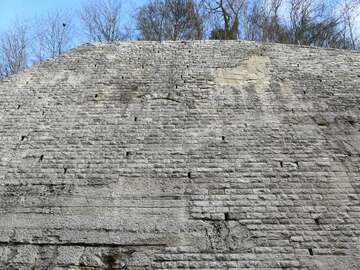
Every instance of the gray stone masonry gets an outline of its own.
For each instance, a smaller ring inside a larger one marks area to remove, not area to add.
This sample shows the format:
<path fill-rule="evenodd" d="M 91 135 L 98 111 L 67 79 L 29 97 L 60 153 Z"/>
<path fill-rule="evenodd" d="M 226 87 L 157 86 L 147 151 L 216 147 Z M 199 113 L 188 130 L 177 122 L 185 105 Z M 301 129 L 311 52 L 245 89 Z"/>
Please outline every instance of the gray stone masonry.
<path fill-rule="evenodd" d="M 360 268 L 360 52 L 237 41 L 193 42 L 140 42 L 105 44 L 87 44 L 0 82 L 0 269 L 65 270 L 121 269 L 127 270 L 184 269 L 334 269 L 343 270 Z"/>

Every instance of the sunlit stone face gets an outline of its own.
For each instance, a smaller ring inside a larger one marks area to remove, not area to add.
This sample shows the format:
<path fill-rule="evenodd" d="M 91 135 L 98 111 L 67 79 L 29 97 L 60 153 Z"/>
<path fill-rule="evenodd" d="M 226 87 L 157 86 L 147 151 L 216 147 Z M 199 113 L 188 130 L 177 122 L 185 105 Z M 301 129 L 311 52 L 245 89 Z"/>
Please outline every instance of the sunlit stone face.
<path fill-rule="evenodd" d="M 39 65 L 23 73 L 0 82 L 0 269 L 7 269 L 271 269 L 359 269 L 358 242 L 359 154 L 359 85 L 360 55 L 354 52 L 230 41 L 226 42 L 210 41 L 206 42 L 145 42 L 86 45 L 56 59 Z"/>

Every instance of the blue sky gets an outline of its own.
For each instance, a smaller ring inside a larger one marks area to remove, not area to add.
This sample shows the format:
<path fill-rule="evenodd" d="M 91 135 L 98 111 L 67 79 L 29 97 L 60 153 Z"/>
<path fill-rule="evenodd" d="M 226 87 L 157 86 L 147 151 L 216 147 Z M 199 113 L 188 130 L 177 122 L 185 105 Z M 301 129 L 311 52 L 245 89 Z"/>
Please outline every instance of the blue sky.
<path fill-rule="evenodd" d="M 25 20 L 29 20 L 35 17 L 43 15 L 50 11 L 55 10 L 73 11 L 78 10 L 81 6 L 83 2 L 87 2 L 91 0 L 0 0 L 0 32 L 5 30 L 17 19 L 21 21 Z M 123 13 L 124 17 L 123 22 L 126 23 L 130 15 L 134 13 L 134 9 L 146 1 L 147 0 L 123 0 Z M 360 5 L 356 12 L 355 21 L 355 33 L 360 34 Z M 335 0 L 321 0 L 324 1 L 328 1 L 332 2 Z"/>
<path fill-rule="evenodd" d="M 80 8 L 82 3 L 90 0 L 0 0 L 0 31 L 5 29 L 13 22 L 17 19 L 22 20 L 30 19 L 36 16 L 40 16 L 52 10 L 64 10 L 73 11 Z M 123 11 L 129 10 L 132 12 L 134 8 L 138 6 L 146 0 L 124 0 Z"/>
<path fill-rule="evenodd" d="M 36 16 L 47 13 L 47 11 L 54 9 L 71 9 L 80 7 L 82 0 L 0 0 L 0 29 L 6 29 L 14 20 L 19 19 L 19 20 L 26 19 L 30 19 L 31 17 Z"/>

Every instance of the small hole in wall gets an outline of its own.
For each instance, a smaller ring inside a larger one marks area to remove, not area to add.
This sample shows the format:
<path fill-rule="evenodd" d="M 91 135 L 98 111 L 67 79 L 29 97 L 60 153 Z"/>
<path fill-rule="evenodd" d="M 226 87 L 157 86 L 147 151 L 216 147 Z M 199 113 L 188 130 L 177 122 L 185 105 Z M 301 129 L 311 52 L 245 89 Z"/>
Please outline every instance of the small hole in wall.
<path fill-rule="evenodd" d="M 280 161 L 280 167 L 283 168 L 283 161 Z"/>
<path fill-rule="evenodd" d="M 21 141 L 23 141 L 28 137 L 24 135 L 22 136 L 21 137 Z"/>
<path fill-rule="evenodd" d="M 98 96 L 98 94 L 94 94 L 96 95 L 93 97 L 97 98 Z"/>
<path fill-rule="evenodd" d="M 107 267 L 105 268 L 108 269 L 115 269 L 114 266 L 116 265 L 116 259 L 115 255 L 111 255 L 113 254 L 109 255 L 105 255 L 102 260 Z M 125 268 L 121 267 L 122 270 L 123 269 L 128 269 L 125 265 Z M 121 269 L 119 268 L 115 268 L 117 269 Z"/>
<path fill-rule="evenodd" d="M 229 213 L 227 212 L 224 213 L 224 218 L 226 221 L 230 220 Z"/>
<path fill-rule="evenodd" d="M 191 172 L 188 172 L 187 176 L 190 180 L 192 177 Z"/>
<path fill-rule="evenodd" d="M 352 127 L 356 122 L 354 120 L 348 120 L 348 122 Z"/>
<path fill-rule="evenodd" d="M 42 111 L 42 115 L 44 116 L 45 115 L 45 111 Z"/>
<path fill-rule="evenodd" d="M 306 91 L 304 89 L 303 94 L 306 94 Z"/>
<path fill-rule="evenodd" d="M 320 126 L 324 127 L 325 125 L 325 127 L 330 125 L 328 124 L 330 123 L 328 123 L 324 121 L 325 122 L 319 122 L 317 123 L 319 127 Z"/>
<path fill-rule="evenodd" d="M 97 64 L 95 64 L 94 67 L 97 67 Z"/>
<path fill-rule="evenodd" d="M 181 75 L 181 79 L 183 79 L 183 75 Z"/>
<path fill-rule="evenodd" d="M 21 107 L 21 105 L 19 105 L 18 104 L 17 109 L 20 109 Z"/>
<path fill-rule="evenodd" d="M 314 221 L 316 225 L 320 225 L 320 221 L 319 218 L 314 218 Z"/>
<path fill-rule="evenodd" d="M 124 79 L 124 76 L 121 76 L 121 79 Z"/>
<path fill-rule="evenodd" d="M 222 141 L 225 142 L 225 136 L 222 136 Z"/>
<path fill-rule="evenodd" d="M 313 256 L 313 252 L 312 248 L 308 248 L 309 255 Z"/>
<path fill-rule="evenodd" d="M 40 162 L 42 162 L 44 157 L 44 155 L 41 155 L 39 159 Z"/>
<path fill-rule="evenodd" d="M 322 79 L 319 79 L 319 82 L 322 82 Z"/>
<path fill-rule="evenodd" d="M 134 117 L 134 121 L 137 122 L 138 118 L 136 117 Z"/>
<path fill-rule="evenodd" d="M 129 157 L 131 153 L 132 152 L 128 151 L 126 153 L 126 157 Z"/>
<path fill-rule="evenodd" d="M 68 169 L 66 168 L 64 168 L 63 171 L 64 174 L 66 174 Z"/>
<path fill-rule="evenodd" d="M 175 88 L 178 89 L 178 85 L 175 85 Z"/>
<path fill-rule="evenodd" d="M 26 84 L 27 86 L 29 82 L 27 80 Z"/>

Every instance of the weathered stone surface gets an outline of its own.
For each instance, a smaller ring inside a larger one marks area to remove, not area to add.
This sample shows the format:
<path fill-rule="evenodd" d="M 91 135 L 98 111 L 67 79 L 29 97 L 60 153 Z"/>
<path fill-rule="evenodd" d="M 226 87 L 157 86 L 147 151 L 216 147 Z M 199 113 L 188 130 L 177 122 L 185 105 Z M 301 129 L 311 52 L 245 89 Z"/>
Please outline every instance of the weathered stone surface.
<path fill-rule="evenodd" d="M 255 269 L 360 269 L 360 112 L 360 54 L 356 52 L 242 42 L 213 42 L 175 42 L 157 43 L 145 42 L 86 45 L 56 59 L 39 65 L 23 73 L 0 82 L 0 213 L 0 269 Z"/>

